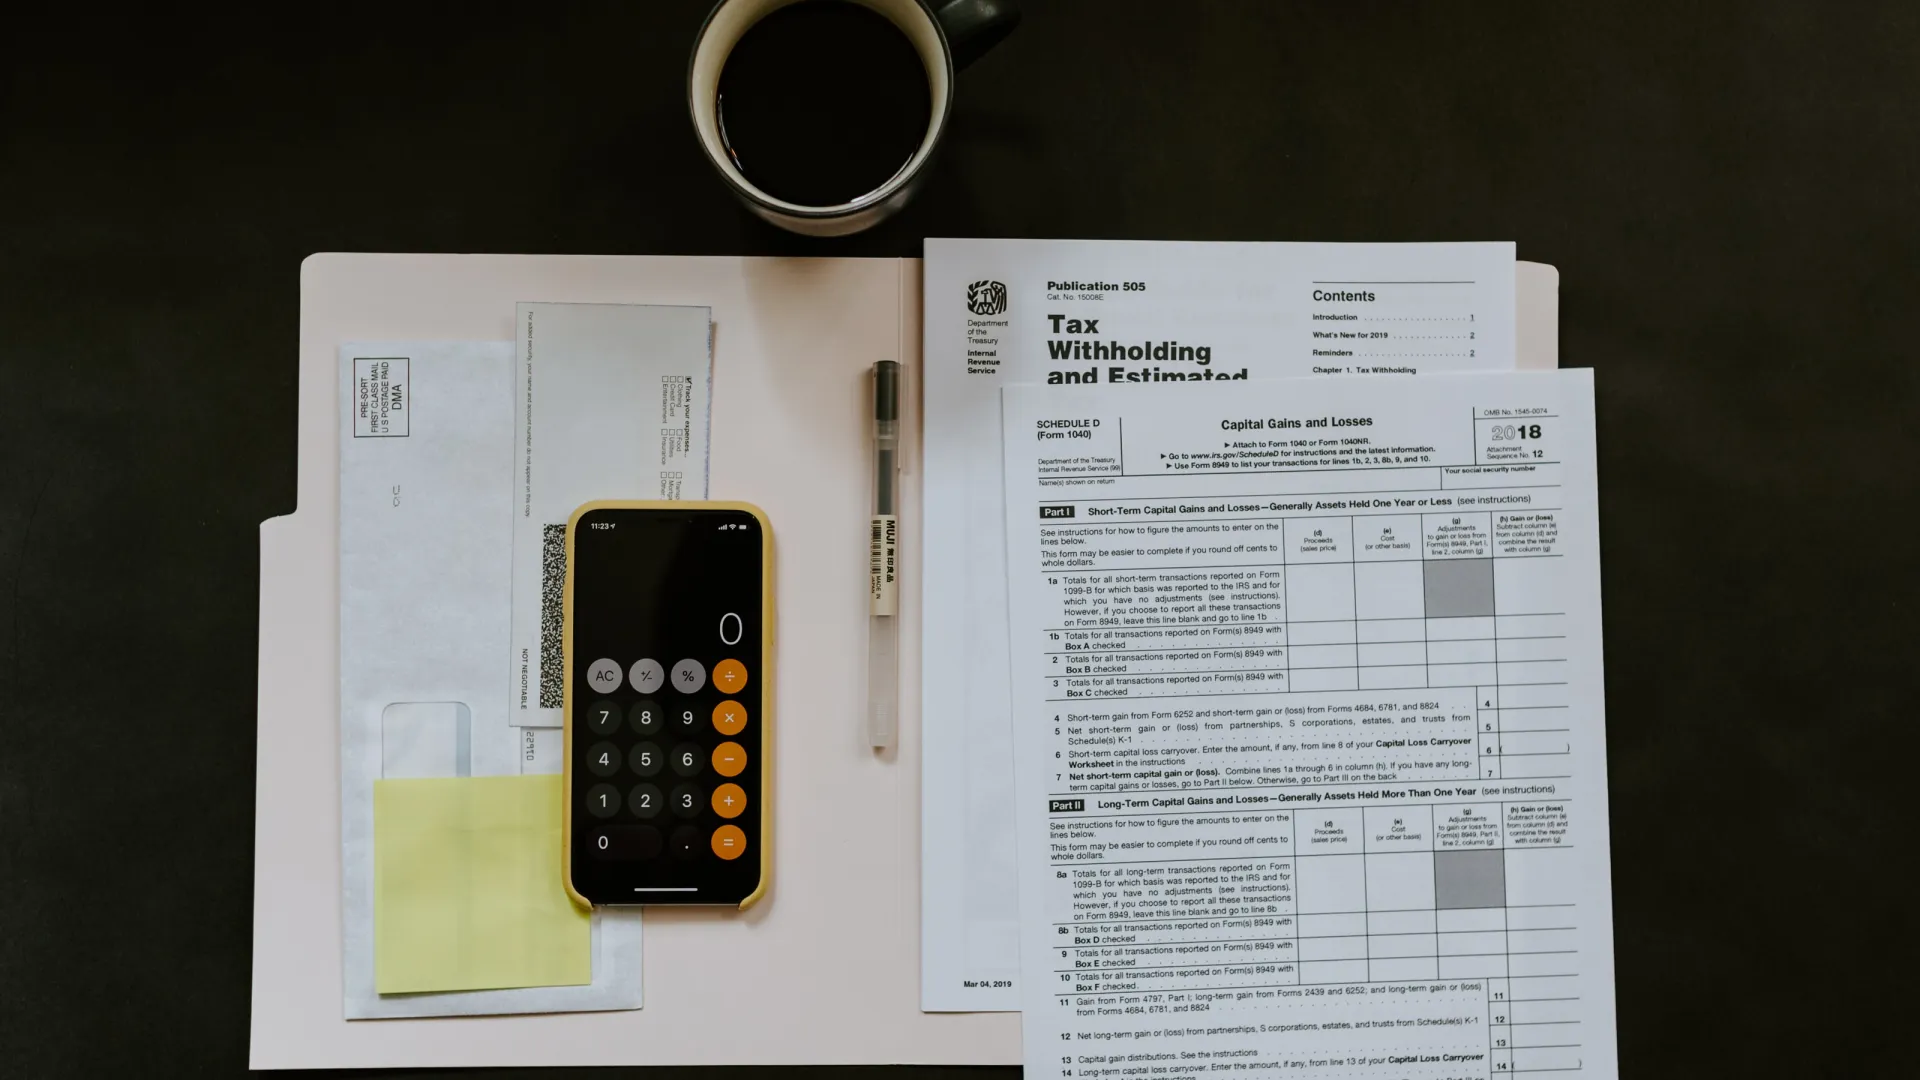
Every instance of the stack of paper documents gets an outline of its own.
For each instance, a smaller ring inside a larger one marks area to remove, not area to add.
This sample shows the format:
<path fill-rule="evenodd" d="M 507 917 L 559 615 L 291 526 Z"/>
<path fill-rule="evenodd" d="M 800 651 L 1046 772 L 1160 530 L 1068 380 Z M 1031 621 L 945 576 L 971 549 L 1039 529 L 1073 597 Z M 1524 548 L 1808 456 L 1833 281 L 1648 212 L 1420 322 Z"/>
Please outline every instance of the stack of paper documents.
<path fill-rule="evenodd" d="M 1396 1070 L 1446 1061 L 1470 1073 L 1613 1067 L 1612 977 L 1590 385 L 1583 374 L 1516 374 L 1515 267 L 1511 245 L 1254 245 L 930 240 L 925 285 L 927 565 L 924 659 L 923 1008 L 1024 1008 L 1029 1075 L 1085 1076 L 1139 1061 L 1184 1061 L 1197 1068 Z"/>
<path fill-rule="evenodd" d="M 1081 399 L 1094 386 L 1136 387 L 1157 401 L 1230 400 L 1249 393 L 1250 381 L 1298 376 L 1514 369 L 1515 363 L 1515 265 L 1513 244 L 1273 244 L 929 239 L 924 292 L 926 563 L 943 570 L 926 578 L 923 671 L 922 1005 L 929 1010 L 1018 1009 L 1018 931 L 1013 840 L 1012 739 L 999 417 L 1003 386 L 1043 384 L 1063 402 Z"/>

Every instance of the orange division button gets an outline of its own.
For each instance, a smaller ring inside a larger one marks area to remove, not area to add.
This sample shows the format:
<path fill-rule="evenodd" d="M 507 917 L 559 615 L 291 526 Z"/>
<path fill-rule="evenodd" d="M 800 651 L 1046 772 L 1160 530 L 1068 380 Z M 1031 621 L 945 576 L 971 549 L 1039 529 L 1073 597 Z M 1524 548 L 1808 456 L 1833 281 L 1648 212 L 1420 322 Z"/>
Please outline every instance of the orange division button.
<path fill-rule="evenodd" d="M 733 659 L 725 659 L 716 664 L 712 672 L 712 680 L 717 689 L 725 693 L 734 693 L 745 687 L 748 681 L 748 673 L 746 668 L 740 661 Z"/>
<path fill-rule="evenodd" d="M 730 736 L 739 734 L 747 724 L 747 713 L 743 705 L 736 701 L 727 700 L 715 705 L 712 715 L 713 725 L 719 733 Z"/>
<path fill-rule="evenodd" d="M 746 762 L 746 752 L 739 744 L 728 741 L 720 744 L 712 752 L 711 761 L 715 772 L 722 776 L 731 777 L 739 775 L 744 769 Z"/>
<path fill-rule="evenodd" d="M 747 803 L 747 796 L 743 789 L 735 784 L 727 783 L 717 786 L 711 797 L 711 804 L 715 813 L 724 818 L 735 818 L 745 811 Z"/>
<path fill-rule="evenodd" d="M 745 853 L 746 839 L 742 830 L 735 825 L 725 824 L 716 829 L 711 838 L 712 851 L 723 860 L 732 860 Z"/>

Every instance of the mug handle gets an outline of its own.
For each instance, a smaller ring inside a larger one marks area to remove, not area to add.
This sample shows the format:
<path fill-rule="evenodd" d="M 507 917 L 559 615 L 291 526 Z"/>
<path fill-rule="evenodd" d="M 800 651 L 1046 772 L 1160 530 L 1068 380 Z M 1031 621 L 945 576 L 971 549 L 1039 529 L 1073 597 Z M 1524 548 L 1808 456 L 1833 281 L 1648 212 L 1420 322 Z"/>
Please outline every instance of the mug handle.
<path fill-rule="evenodd" d="M 1021 11 L 1009 0 L 936 0 L 933 13 L 947 37 L 956 71 L 969 66 L 1013 32 L 1021 20 Z"/>

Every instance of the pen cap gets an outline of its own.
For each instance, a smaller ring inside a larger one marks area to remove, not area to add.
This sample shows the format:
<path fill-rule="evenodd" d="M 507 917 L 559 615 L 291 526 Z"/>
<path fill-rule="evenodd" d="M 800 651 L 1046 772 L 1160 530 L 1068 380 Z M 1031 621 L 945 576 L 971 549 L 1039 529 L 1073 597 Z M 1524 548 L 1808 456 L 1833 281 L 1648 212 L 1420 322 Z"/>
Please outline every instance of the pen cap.
<path fill-rule="evenodd" d="M 900 375 L 900 364 L 896 361 L 879 361 L 873 367 L 874 393 L 874 417 L 876 421 L 885 423 L 897 421 Z"/>

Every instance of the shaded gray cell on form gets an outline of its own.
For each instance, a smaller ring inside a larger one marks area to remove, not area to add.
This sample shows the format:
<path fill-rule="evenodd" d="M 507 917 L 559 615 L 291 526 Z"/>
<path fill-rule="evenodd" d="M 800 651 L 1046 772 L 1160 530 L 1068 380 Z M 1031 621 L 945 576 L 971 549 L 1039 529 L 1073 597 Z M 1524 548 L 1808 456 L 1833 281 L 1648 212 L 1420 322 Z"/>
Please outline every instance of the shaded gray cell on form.
<path fill-rule="evenodd" d="M 1460 909 L 1506 907 L 1504 850 L 1480 850 L 1438 851 L 1434 853 L 1435 905 L 1437 909 Z"/>
<path fill-rule="evenodd" d="M 1494 615 L 1494 590 L 1493 561 L 1488 558 L 1428 560 L 1423 563 L 1425 614 L 1427 618 L 1490 616 Z"/>

